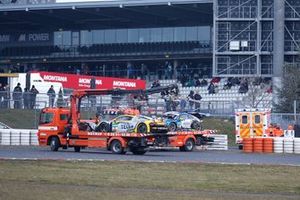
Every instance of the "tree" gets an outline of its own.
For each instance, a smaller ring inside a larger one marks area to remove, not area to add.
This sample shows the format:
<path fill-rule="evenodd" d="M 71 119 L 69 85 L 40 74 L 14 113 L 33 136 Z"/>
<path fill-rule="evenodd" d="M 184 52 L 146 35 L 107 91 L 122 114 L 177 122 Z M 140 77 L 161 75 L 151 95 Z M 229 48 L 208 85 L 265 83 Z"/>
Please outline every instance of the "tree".
<path fill-rule="evenodd" d="M 259 77 L 255 77 L 257 78 L 248 78 L 248 93 L 247 91 L 246 96 L 243 97 L 241 102 L 239 103 L 243 106 L 241 107 L 250 108 L 256 108 L 259 106 L 267 108 L 271 108 L 271 104 L 269 100 L 266 99 L 271 95 L 272 95 L 270 90 L 270 92 L 267 91 L 271 89 L 271 85 L 269 84 L 261 83 L 257 83 L 257 80 L 263 80 Z"/>
<path fill-rule="evenodd" d="M 286 64 L 284 67 L 284 71 L 282 80 L 282 84 L 281 88 L 276 88 L 276 89 L 278 93 L 278 103 L 274 104 L 275 111 L 280 112 L 286 113 L 287 112 L 293 112 L 294 108 L 294 101 L 297 100 L 298 102 L 297 110 L 299 111 L 300 109 L 299 105 L 300 99 L 300 64 Z"/>

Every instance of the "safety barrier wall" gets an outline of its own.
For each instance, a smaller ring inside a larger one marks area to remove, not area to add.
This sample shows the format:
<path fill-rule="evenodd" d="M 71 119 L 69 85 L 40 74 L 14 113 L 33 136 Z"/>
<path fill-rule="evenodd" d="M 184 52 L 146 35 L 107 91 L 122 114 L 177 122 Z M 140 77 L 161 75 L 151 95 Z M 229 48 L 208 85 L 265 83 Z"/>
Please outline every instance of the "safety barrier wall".
<path fill-rule="evenodd" d="M 37 130 L 29 129 L 1 129 L 0 132 L 0 145 L 38 145 Z M 200 147 L 198 147 L 198 149 L 217 150 L 228 150 L 228 139 L 227 135 L 215 134 L 214 134 L 210 136 L 215 138 L 215 142 L 211 145 Z"/>
<path fill-rule="evenodd" d="M 4 129 L 0 130 L 0 144 L 3 145 L 38 145 L 37 132 L 37 130 L 29 129 Z"/>

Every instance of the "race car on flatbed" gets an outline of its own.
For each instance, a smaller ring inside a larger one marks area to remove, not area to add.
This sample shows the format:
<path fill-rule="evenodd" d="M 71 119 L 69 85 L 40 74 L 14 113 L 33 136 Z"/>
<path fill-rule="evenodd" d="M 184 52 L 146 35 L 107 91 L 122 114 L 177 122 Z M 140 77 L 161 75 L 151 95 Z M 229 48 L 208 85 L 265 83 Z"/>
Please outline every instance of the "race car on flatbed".
<path fill-rule="evenodd" d="M 202 124 L 201 126 L 202 120 L 197 117 L 196 117 L 198 113 L 192 114 L 184 112 L 168 112 L 163 115 L 166 126 L 170 129 L 168 130 L 173 131 L 180 130 L 184 129 L 197 130 L 197 131 L 202 130 Z"/>
<path fill-rule="evenodd" d="M 97 131 L 116 132 L 126 132 L 145 133 L 164 133 L 168 132 L 168 128 L 167 128 L 162 120 L 154 119 L 150 117 L 142 115 L 121 115 L 107 122 L 103 121 L 97 126 L 95 130 Z"/>

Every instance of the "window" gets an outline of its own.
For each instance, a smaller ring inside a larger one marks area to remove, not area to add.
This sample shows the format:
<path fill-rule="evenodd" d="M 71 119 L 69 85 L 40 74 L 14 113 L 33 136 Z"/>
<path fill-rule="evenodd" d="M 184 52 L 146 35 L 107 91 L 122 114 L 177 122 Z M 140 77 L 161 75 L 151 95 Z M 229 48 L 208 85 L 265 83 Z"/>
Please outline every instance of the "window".
<path fill-rule="evenodd" d="M 151 42 L 161 42 L 162 40 L 162 29 L 160 28 L 152 28 L 150 29 L 151 35 Z"/>
<path fill-rule="evenodd" d="M 186 30 L 186 41 L 196 41 L 198 40 L 197 27 L 187 27 Z"/>
<path fill-rule="evenodd" d="M 117 120 L 114 121 L 128 121 L 132 120 L 132 117 L 130 116 L 121 116 L 115 119 Z"/>
<path fill-rule="evenodd" d="M 105 30 L 105 35 L 104 33 L 105 37 L 105 41 L 104 39 L 105 43 L 109 44 L 117 42 L 116 41 L 116 36 L 115 38 L 116 34 L 116 31 L 114 30 Z"/>
<path fill-rule="evenodd" d="M 52 113 L 43 112 L 42 114 L 41 112 L 40 121 L 39 125 L 40 124 L 47 124 L 53 122 L 53 120 L 54 114 Z"/>
<path fill-rule="evenodd" d="M 242 124 L 247 124 L 248 122 L 248 117 L 244 115 L 243 117 L 242 115 Z"/>
<path fill-rule="evenodd" d="M 127 43 L 128 41 L 128 30 L 126 29 L 118 29 L 120 30 L 116 30 L 116 42 L 119 43 Z"/>
<path fill-rule="evenodd" d="M 66 114 L 60 114 L 60 120 L 63 121 L 68 120 L 68 115 Z"/>
<path fill-rule="evenodd" d="M 177 41 L 185 41 L 185 36 L 186 38 L 185 33 L 185 28 L 183 27 L 177 27 L 175 28 L 174 29 L 174 39 L 175 43 Z"/>
<path fill-rule="evenodd" d="M 164 42 L 173 42 L 174 40 L 174 29 L 172 28 L 163 28 L 163 36 L 162 34 L 163 38 L 162 37 L 163 41 Z"/>
<path fill-rule="evenodd" d="M 260 122 L 260 115 L 255 115 L 255 124 L 259 124 Z"/>
<path fill-rule="evenodd" d="M 102 30 L 94 30 L 92 31 L 92 35 L 93 43 L 96 44 L 103 44 L 104 42 L 104 31 Z"/>
<path fill-rule="evenodd" d="M 139 42 L 142 43 L 150 42 L 150 29 L 140 29 L 139 34 Z"/>
<path fill-rule="evenodd" d="M 128 42 L 131 43 L 136 43 L 140 41 L 138 41 L 139 39 L 139 29 L 129 29 L 128 32 Z"/>

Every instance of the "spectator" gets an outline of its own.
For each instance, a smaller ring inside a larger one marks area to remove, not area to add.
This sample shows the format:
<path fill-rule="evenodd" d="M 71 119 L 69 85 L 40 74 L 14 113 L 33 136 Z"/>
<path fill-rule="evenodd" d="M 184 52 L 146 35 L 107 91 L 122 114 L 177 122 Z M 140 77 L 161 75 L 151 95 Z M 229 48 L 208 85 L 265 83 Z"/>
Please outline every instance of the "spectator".
<path fill-rule="evenodd" d="M 198 112 L 200 109 L 200 101 L 202 98 L 198 91 L 197 91 L 195 95 L 194 96 L 195 104 L 195 108 Z"/>
<path fill-rule="evenodd" d="M 220 82 L 221 78 L 219 77 L 214 77 L 213 79 L 212 77 L 211 83 L 216 84 Z"/>
<path fill-rule="evenodd" d="M 39 92 L 35 87 L 33 84 L 32 87 L 30 91 L 30 108 L 33 109 L 35 108 L 36 102 L 36 97 L 38 93 L 39 95 Z"/>
<path fill-rule="evenodd" d="M 23 93 L 21 86 L 20 88 L 21 84 L 19 82 L 15 88 L 14 88 L 13 92 L 14 108 L 16 109 L 20 109 L 22 106 L 22 91 Z"/>
<path fill-rule="evenodd" d="M 4 101 L 5 89 L 3 85 L 2 84 L 1 82 L 0 85 L 0 107 L 1 109 Z"/>
<path fill-rule="evenodd" d="M 243 93 L 241 94 L 246 93 L 248 92 L 248 83 L 246 79 L 242 81 L 240 85 L 239 92 L 239 93 Z"/>
<path fill-rule="evenodd" d="M 190 91 L 190 92 L 187 98 L 189 102 L 189 110 L 193 110 L 194 103 L 193 99 L 194 101 L 194 91 Z"/>
<path fill-rule="evenodd" d="M 207 80 L 203 79 L 202 80 L 200 83 L 200 86 L 203 87 L 207 86 L 208 84 Z"/>
<path fill-rule="evenodd" d="M 185 111 L 187 103 L 186 98 L 182 97 L 180 101 L 180 111 L 183 112 Z"/>
<path fill-rule="evenodd" d="M 231 78 L 228 78 L 226 83 L 225 84 L 223 89 L 226 90 L 227 90 L 231 89 L 232 85 L 233 85 L 231 81 Z"/>
<path fill-rule="evenodd" d="M 9 108 L 10 98 L 10 91 L 8 85 L 4 85 L 3 88 L 4 88 L 3 92 L 4 90 L 3 101 L 1 107 L 4 108 Z"/>
<path fill-rule="evenodd" d="M 49 97 L 49 107 L 53 107 L 54 105 L 55 98 L 56 94 L 54 89 L 53 86 L 52 84 L 47 93 L 47 94 Z"/>
<path fill-rule="evenodd" d="M 23 95 L 24 109 L 29 109 L 30 107 L 30 99 L 31 95 L 29 90 L 27 87 L 25 88 L 24 89 Z"/>
<path fill-rule="evenodd" d="M 208 87 L 208 93 L 211 94 L 215 94 L 215 85 L 211 82 L 209 86 Z"/>
<path fill-rule="evenodd" d="M 201 83 L 199 79 L 197 78 L 195 82 L 195 86 L 198 87 L 202 86 L 201 85 Z"/>

